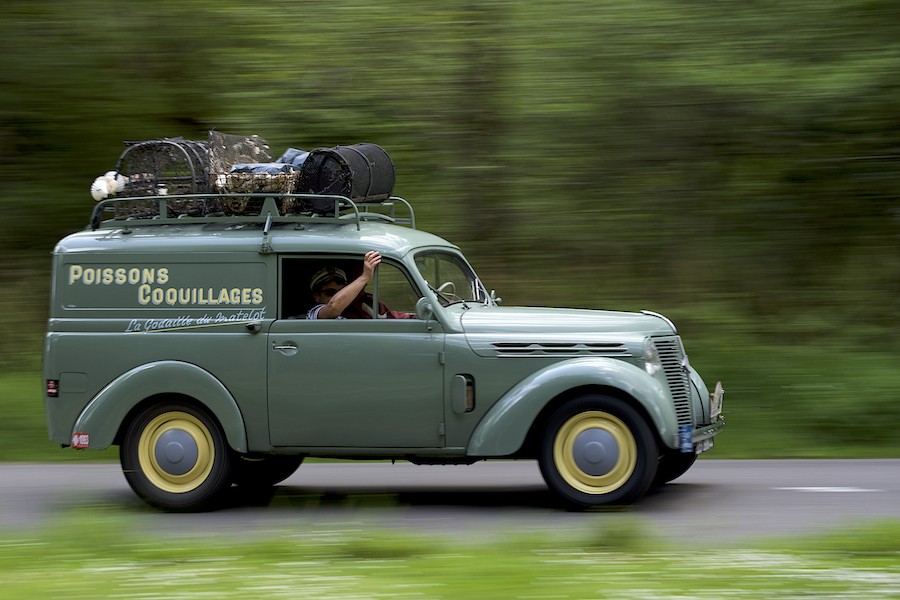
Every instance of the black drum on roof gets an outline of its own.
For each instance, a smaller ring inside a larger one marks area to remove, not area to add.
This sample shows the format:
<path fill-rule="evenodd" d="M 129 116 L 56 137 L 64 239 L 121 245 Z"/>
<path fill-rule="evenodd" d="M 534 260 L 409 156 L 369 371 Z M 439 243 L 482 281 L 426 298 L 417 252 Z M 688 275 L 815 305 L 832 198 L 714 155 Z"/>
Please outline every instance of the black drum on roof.
<path fill-rule="evenodd" d="M 385 150 L 376 144 L 360 143 L 352 145 L 313 149 L 303 163 L 295 191 L 302 194 L 338 195 L 346 197 L 357 203 L 382 202 L 390 197 L 395 183 L 395 172 L 393 163 Z M 308 205 L 307 209 L 316 212 L 328 212 L 333 210 L 333 201 L 303 200 Z"/>

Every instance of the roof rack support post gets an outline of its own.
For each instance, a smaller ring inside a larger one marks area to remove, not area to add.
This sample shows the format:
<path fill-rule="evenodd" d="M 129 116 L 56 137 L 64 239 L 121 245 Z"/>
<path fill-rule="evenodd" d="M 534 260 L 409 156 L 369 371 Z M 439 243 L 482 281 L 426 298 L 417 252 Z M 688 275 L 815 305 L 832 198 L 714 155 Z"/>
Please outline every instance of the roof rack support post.
<path fill-rule="evenodd" d="M 352 208 L 355 218 L 357 231 L 361 231 L 361 219 L 359 207 L 353 201 L 348 198 L 342 197 L 335 197 L 334 204 L 335 211 L 334 215 L 335 219 L 340 219 L 340 211 L 342 206 Z"/>
<path fill-rule="evenodd" d="M 270 220 L 273 214 L 277 216 L 283 216 L 282 211 L 280 211 L 276 202 L 275 198 L 271 196 L 268 196 L 264 199 L 262 208 L 260 214 L 268 214 L 268 217 Z"/>
<path fill-rule="evenodd" d="M 266 221 L 263 232 L 263 241 L 260 248 L 260 254 L 268 254 L 273 252 L 273 250 L 270 241 L 269 234 L 273 221 L 271 212 L 269 212 Z"/>
<path fill-rule="evenodd" d="M 392 196 L 389 198 L 392 216 L 394 216 L 395 207 L 395 203 L 400 202 L 408 211 L 409 215 L 408 219 L 397 218 L 397 222 L 407 224 L 409 224 L 412 229 L 416 229 L 415 214 L 413 207 L 408 201 L 401 197 L 396 196 Z"/>

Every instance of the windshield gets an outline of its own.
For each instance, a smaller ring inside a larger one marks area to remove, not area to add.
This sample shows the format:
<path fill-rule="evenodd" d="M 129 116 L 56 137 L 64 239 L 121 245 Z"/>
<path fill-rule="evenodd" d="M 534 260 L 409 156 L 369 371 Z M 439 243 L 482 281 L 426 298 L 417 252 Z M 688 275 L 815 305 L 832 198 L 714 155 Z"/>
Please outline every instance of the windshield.
<path fill-rule="evenodd" d="M 469 266 L 457 255 L 451 253 L 439 251 L 427 251 L 416 255 L 415 262 L 419 271 L 439 300 L 445 306 L 459 302 L 490 303 L 489 297 L 483 285 Z"/>

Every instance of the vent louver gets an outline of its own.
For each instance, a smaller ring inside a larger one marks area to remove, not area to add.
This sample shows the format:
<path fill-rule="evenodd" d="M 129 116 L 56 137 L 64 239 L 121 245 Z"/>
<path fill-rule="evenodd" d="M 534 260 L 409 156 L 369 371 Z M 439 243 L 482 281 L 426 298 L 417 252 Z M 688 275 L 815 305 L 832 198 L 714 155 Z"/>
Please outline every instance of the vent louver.
<path fill-rule="evenodd" d="M 690 376 L 685 368 L 685 355 L 680 339 L 676 337 L 658 338 L 653 339 L 659 354 L 674 403 L 678 425 L 693 424 L 693 412 L 691 406 Z"/>
<path fill-rule="evenodd" d="M 496 350 L 498 356 L 607 356 L 620 358 L 632 356 L 623 343 L 579 343 L 557 342 L 497 342 L 490 345 Z"/>

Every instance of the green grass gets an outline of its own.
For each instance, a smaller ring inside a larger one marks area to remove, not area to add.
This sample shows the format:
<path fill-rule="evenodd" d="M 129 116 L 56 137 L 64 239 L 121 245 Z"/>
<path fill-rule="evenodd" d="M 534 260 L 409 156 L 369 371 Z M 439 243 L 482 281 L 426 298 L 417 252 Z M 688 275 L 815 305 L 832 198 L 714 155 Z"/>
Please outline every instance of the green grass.
<path fill-rule="evenodd" d="M 650 537 L 641 522 L 628 519 L 566 539 L 547 535 L 520 535 L 494 541 L 462 542 L 446 536 L 421 536 L 366 529 L 311 530 L 304 523 L 264 538 L 258 535 L 243 539 L 232 536 L 138 534 L 127 516 L 114 510 L 99 508 L 77 511 L 37 532 L 6 531 L 0 543 L 0 599 L 42 598 L 93 599 L 100 597 L 188 599 L 199 598 L 310 598 L 333 599 L 408 598 L 412 599 L 497 598 L 557 599 L 576 598 L 676 598 L 680 599 L 759 598 L 879 599 L 896 598 L 900 587 L 900 521 L 879 522 L 869 527 L 812 538 L 778 541 L 749 548 L 672 547 Z"/>

